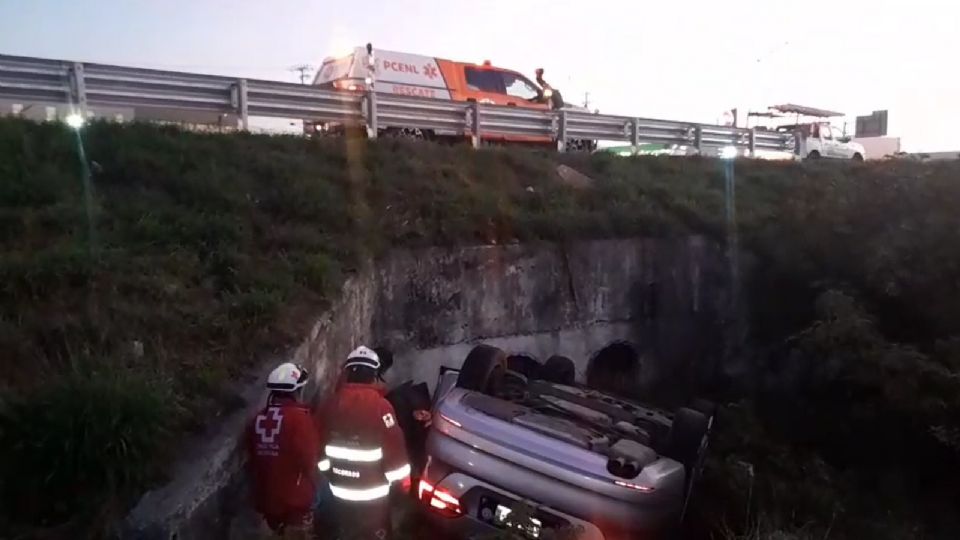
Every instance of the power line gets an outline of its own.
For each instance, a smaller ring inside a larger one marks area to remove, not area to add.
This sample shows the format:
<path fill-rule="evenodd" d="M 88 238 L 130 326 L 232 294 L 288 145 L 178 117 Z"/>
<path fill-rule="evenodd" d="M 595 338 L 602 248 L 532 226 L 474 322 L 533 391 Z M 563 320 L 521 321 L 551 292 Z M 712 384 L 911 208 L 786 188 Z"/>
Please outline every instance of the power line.
<path fill-rule="evenodd" d="M 293 72 L 298 72 L 301 84 L 306 84 L 307 80 L 310 76 L 310 74 L 315 68 L 311 65 L 307 64 L 301 64 L 293 66 L 288 69 Z"/>

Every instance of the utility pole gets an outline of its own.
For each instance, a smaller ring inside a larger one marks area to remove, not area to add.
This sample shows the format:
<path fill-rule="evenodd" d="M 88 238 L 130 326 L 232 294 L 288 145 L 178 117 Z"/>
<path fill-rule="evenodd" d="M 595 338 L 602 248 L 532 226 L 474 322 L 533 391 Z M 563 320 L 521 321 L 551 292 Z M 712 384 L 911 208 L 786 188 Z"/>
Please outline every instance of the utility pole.
<path fill-rule="evenodd" d="M 589 109 L 589 99 L 590 93 L 585 91 L 584 98 L 583 106 L 585 109 Z"/>
<path fill-rule="evenodd" d="M 301 84 L 306 84 L 306 82 L 314 68 L 311 64 L 300 64 L 291 67 L 290 71 L 299 73 L 299 77 Z"/>

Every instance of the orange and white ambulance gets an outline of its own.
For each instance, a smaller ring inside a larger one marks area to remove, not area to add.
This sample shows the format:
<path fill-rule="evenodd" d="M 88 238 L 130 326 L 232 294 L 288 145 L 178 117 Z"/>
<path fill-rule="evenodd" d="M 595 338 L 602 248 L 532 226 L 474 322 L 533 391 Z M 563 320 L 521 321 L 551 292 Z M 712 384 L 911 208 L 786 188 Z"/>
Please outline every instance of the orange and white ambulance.
<path fill-rule="evenodd" d="M 372 84 L 377 92 L 407 96 L 480 103 L 548 110 L 573 107 L 564 104 L 560 93 L 543 80 L 543 70 L 537 69 L 536 82 L 515 71 L 494 66 L 488 60 L 481 64 L 454 61 L 433 57 L 376 49 L 358 46 L 351 54 L 338 58 L 326 58 L 317 73 L 312 84 L 325 88 L 344 91 L 364 92 Z M 551 142 L 538 137 L 502 136 L 501 140 L 521 142 Z"/>

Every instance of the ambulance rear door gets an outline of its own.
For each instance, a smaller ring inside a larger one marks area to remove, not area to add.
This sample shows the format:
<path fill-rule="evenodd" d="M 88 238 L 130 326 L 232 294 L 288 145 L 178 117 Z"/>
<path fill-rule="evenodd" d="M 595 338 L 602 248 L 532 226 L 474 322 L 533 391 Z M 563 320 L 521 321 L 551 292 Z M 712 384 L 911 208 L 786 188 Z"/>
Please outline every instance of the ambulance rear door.
<path fill-rule="evenodd" d="M 313 85 L 329 88 L 356 91 L 362 91 L 364 87 L 364 81 L 366 77 L 363 60 L 367 56 L 365 51 L 362 47 L 358 47 L 350 54 L 339 58 L 329 57 L 324 60 L 314 79 Z"/>

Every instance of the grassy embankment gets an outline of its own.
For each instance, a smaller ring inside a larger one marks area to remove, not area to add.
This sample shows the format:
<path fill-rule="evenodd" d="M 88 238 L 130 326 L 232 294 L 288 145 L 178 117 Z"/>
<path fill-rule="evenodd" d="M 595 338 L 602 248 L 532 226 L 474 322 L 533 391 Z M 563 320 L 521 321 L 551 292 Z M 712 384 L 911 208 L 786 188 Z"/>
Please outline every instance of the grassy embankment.
<path fill-rule="evenodd" d="M 722 170 L 714 160 L 571 156 L 564 160 L 597 180 L 585 190 L 556 181 L 554 155 L 383 142 L 205 135 L 144 126 L 93 125 L 83 132 L 94 184 L 93 243 L 89 242 L 76 143 L 63 127 L 3 120 L 0 124 L 0 442 L 0 530 L 44 532 L 54 535 L 99 528 L 119 514 L 142 487 L 156 481 L 177 436 L 198 429 L 216 412 L 236 406 L 227 384 L 268 353 L 282 350 L 302 335 L 307 319 L 328 304 L 345 275 L 389 247 L 645 235 L 722 234 Z M 716 390 L 742 405 L 726 413 L 710 485 L 707 518 L 744 534 L 751 526 L 840 538 L 860 535 L 876 508 L 883 508 L 891 525 L 932 532 L 945 528 L 925 509 L 948 501 L 956 474 L 960 316 L 959 165 L 741 164 L 737 166 L 741 243 L 756 256 L 748 283 L 755 381 L 717 381 Z M 742 460 L 755 470 L 749 507 L 740 488 Z M 784 365 L 791 370 L 789 393 L 780 387 Z"/>

